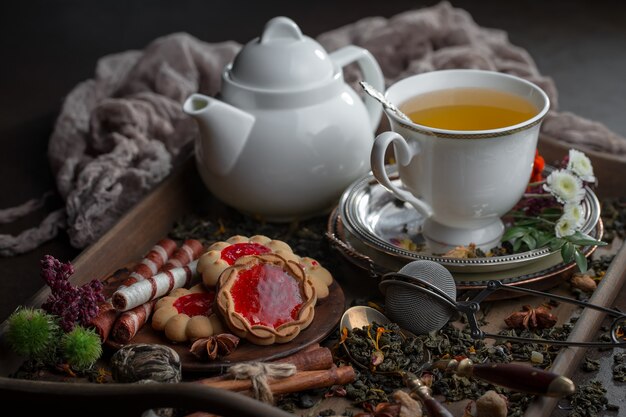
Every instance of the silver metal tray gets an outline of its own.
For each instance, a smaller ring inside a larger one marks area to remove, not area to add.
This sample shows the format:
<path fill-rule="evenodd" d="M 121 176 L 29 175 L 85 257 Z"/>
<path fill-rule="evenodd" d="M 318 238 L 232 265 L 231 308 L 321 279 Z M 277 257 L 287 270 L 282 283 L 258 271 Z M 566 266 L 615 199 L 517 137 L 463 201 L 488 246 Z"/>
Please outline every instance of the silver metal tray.
<path fill-rule="evenodd" d="M 461 259 L 441 256 L 432 252 L 421 234 L 421 229 L 424 219 L 409 204 L 399 200 L 380 185 L 371 173 L 352 184 L 345 190 L 340 200 L 337 210 L 346 231 L 346 238 L 351 245 L 360 247 L 360 251 L 379 261 L 392 261 L 392 265 L 402 265 L 415 260 L 430 260 L 442 264 L 452 272 L 463 273 L 487 273 L 523 267 L 542 260 L 544 265 L 561 263 L 560 253 L 554 253 L 547 247 L 510 255 Z M 600 218 L 600 205 L 596 196 L 589 187 L 585 187 L 585 196 L 582 202 L 584 221 L 580 231 L 588 235 L 593 231 Z M 422 248 L 418 251 L 411 251 L 396 244 L 399 240 L 410 241 Z M 390 179 L 400 184 L 397 173 L 390 172 Z"/>
<path fill-rule="evenodd" d="M 504 270 L 476 273 L 466 273 L 451 271 L 457 287 L 457 291 L 471 291 L 484 289 L 490 280 L 498 280 L 506 284 L 539 290 L 546 290 L 558 284 L 575 268 L 575 262 L 563 263 L 559 253 L 553 253 L 539 259 L 535 262 Z M 395 272 L 402 268 L 408 261 L 402 258 L 377 251 L 366 245 L 347 230 L 337 208 L 329 216 L 327 228 L 327 236 L 331 243 L 349 262 L 365 271 L 374 279 L 380 279 L 383 274 L 390 272 Z M 604 230 L 602 221 L 600 219 L 589 235 L 597 239 L 601 239 Z M 518 293 L 505 291 L 497 295 L 497 299 L 515 298 L 520 297 Z M 598 246 L 588 246 L 581 249 L 585 257 L 590 257 Z"/>

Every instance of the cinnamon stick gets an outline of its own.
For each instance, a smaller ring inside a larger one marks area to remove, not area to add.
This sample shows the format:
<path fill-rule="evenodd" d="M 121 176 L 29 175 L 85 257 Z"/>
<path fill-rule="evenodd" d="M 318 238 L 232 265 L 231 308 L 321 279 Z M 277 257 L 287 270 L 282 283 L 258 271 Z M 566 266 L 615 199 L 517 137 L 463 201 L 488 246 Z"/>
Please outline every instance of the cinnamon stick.
<path fill-rule="evenodd" d="M 308 371 L 330 369 L 333 365 L 333 358 L 330 349 L 324 347 L 320 347 L 319 344 L 315 344 L 293 354 L 270 362 L 275 363 L 289 363 L 294 365 L 297 371 Z M 226 373 L 221 375 L 201 380 L 206 381 L 210 384 L 217 381 L 233 380 L 232 375 Z"/>
<path fill-rule="evenodd" d="M 327 370 L 299 371 L 292 376 L 280 379 L 268 378 L 268 383 L 274 395 L 290 393 L 319 388 L 328 387 L 338 384 L 343 385 L 354 381 L 355 377 L 354 369 L 350 366 L 346 366 L 336 367 L 334 366 Z M 240 380 L 233 380 L 211 381 L 211 379 L 203 379 L 195 382 L 216 388 L 242 393 L 246 395 L 251 395 L 250 390 L 252 383 L 250 379 Z"/>
<path fill-rule="evenodd" d="M 129 276 L 121 283 L 120 288 L 131 285 L 136 282 L 148 278 L 156 273 L 168 260 L 171 255 L 175 252 L 176 246 L 176 242 L 168 238 L 164 238 L 157 242 L 144 257 L 141 262 L 137 264 L 133 267 Z M 102 342 L 106 341 L 120 313 L 113 307 L 111 299 L 108 299 L 99 305 L 99 310 L 98 315 L 91 320 L 90 325 L 96 330 L 100 337 Z"/>
<path fill-rule="evenodd" d="M 329 348 L 323 347 L 319 347 L 308 351 L 301 351 L 286 357 L 275 360 L 273 363 L 289 363 L 295 365 L 297 371 L 308 371 L 330 369 L 333 365 L 333 357 Z"/>

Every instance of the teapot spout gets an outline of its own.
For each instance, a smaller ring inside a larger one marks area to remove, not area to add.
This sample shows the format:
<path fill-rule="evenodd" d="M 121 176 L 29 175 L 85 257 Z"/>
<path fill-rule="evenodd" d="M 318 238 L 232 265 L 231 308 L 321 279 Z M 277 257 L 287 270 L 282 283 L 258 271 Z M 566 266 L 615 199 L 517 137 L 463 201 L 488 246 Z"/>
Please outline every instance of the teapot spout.
<path fill-rule="evenodd" d="M 196 147 L 196 151 L 201 153 L 199 160 L 207 171 L 215 175 L 222 176 L 228 175 L 239 158 L 255 122 L 254 116 L 233 106 L 211 97 L 200 94 L 191 94 L 183 105 L 183 112 L 195 118 L 199 126 L 200 134 L 199 142 Z"/>

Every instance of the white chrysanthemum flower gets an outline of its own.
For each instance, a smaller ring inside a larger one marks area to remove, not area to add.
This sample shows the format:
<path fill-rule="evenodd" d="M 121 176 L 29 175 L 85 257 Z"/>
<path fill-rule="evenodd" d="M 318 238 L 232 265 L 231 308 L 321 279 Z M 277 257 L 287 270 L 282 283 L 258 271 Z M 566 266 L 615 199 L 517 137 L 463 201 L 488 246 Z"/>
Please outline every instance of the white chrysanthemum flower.
<path fill-rule="evenodd" d="M 577 231 L 582 225 L 584 221 L 583 210 L 582 205 L 569 203 L 564 205 L 563 211 L 564 213 L 563 215 L 568 217 L 572 219 L 575 223 Z"/>
<path fill-rule="evenodd" d="M 567 168 L 573 172 L 578 176 L 584 181 L 589 182 L 595 182 L 595 178 L 592 165 L 590 160 L 584 153 L 579 151 L 575 149 L 570 149 L 569 154 Z"/>
<path fill-rule="evenodd" d="M 561 237 L 569 236 L 575 233 L 577 228 L 576 224 L 576 220 L 569 216 L 565 214 L 556 222 L 555 228 L 555 233 L 557 238 L 563 238 Z"/>
<path fill-rule="evenodd" d="M 559 170 L 557 171 L 553 171 L 546 179 L 546 184 L 543 186 L 545 190 L 551 192 L 561 204 L 571 203 L 572 204 L 577 204 L 581 201 L 585 194 L 581 179 L 568 170 Z"/>

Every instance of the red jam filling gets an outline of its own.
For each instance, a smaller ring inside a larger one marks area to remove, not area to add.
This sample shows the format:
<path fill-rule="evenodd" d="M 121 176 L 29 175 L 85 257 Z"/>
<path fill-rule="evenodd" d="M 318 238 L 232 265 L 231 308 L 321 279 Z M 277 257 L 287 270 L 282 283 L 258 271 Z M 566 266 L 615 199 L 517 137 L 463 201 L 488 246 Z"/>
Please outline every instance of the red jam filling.
<path fill-rule="evenodd" d="M 230 266 L 238 259 L 243 256 L 252 255 L 259 255 L 267 253 L 271 251 L 270 249 L 263 245 L 256 243 L 237 243 L 224 248 L 221 252 L 221 259 L 225 260 Z"/>
<path fill-rule="evenodd" d="M 237 280 L 233 285 L 231 289 L 235 310 L 253 325 L 263 325 L 276 328 L 287 322 L 296 320 L 303 301 L 300 289 L 297 281 L 280 267 L 267 264 L 259 264 L 248 269 L 240 271 Z"/>
<path fill-rule="evenodd" d="M 215 296 L 215 292 L 210 292 L 206 293 L 194 293 L 179 297 L 173 304 L 173 305 L 177 310 L 179 314 L 185 314 L 191 317 L 193 316 L 202 315 L 209 316 L 212 312 L 212 307 Z"/>

